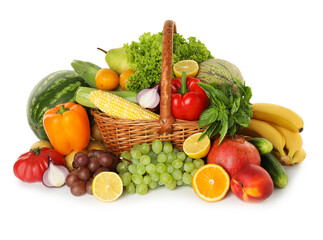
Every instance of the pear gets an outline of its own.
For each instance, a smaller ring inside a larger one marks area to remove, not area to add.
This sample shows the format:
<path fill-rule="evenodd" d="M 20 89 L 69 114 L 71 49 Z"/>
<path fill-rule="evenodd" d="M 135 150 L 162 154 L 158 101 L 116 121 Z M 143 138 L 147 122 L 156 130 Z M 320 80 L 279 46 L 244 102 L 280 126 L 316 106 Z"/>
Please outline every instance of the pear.
<path fill-rule="evenodd" d="M 100 48 L 97 48 L 105 53 L 106 53 L 105 59 L 110 69 L 114 71 L 119 75 L 123 72 L 131 69 L 127 61 L 127 54 L 124 49 L 123 47 L 119 48 L 111 49 L 108 51 L 106 51 Z"/>

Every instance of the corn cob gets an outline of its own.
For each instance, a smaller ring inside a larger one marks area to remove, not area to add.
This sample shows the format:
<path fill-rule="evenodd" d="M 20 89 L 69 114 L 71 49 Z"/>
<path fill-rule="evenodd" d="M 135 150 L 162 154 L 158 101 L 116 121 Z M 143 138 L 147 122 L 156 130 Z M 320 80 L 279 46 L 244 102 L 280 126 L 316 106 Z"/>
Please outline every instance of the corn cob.
<path fill-rule="evenodd" d="M 103 112 L 111 116 L 120 118 L 124 119 L 135 120 L 157 120 L 161 117 L 159 115 L 140 106 L 127 100 L 116 95 L 112 93 L 106 92 L 100 90 L 96 90 L 89 93 L 89 98 L 92 103 Z"/>

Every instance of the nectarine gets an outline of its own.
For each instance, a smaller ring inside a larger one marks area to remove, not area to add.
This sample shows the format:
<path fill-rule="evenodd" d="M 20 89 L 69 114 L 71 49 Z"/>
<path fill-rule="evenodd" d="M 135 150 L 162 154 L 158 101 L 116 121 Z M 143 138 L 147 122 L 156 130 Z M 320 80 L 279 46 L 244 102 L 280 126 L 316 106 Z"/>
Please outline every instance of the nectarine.
<path fill-rule="evenodd" d="M 231 189 L 234 194 L 240 199 L 247 202 L 259 202 L 264 200 L 269 197 L 273 193 L 274 187 L 273 182 L 268 172 L 263 168 L 257 165 L 249 164 L 244 167 L 235 173 L 231 180 Z"/>

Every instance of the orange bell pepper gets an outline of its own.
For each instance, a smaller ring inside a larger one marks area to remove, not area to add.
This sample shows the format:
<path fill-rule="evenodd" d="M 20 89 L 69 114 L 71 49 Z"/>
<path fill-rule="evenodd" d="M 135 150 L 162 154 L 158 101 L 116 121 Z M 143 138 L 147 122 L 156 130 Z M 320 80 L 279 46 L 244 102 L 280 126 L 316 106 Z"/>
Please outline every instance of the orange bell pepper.
<path fill-rule="evenodd" d="M 55 150 L 64 155 L 67 155 L 74 150 L 79 151 L 83 150 L 88 145 L 90 138 L 90 126 L 87 114 L 85 109 L 81 105 L 70 102 L 58 105 L 54 108 L 50 109 L 45 112 L 43 119 L 43 125 L 47 135 L 51 143 Z"/>

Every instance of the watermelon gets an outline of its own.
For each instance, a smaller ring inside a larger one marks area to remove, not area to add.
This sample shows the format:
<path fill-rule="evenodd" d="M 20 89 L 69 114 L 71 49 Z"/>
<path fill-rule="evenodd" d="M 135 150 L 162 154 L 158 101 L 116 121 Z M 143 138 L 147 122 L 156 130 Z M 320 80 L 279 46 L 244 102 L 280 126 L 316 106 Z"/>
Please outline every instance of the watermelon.
<path fill-rule="evenodd" d="M 209 59 L 202 62 L 199 65 L 199 72 L 197 76 L 195 77 L 197 78 L 203 82 L 209 84 L 216 82 L 218 86 L 224 83 L 228 83 L 230 85 L 234 84 L 233 83 L 233 79 L 236 77 L 244 84 L 244 80 L 242 75 L 239 69 L 233 64 L 232 63 L 225 60 L 219 59 Z"/>
<path fill-rule="evenodd" d="M 73 71 L 69 70 L 62 70 L 50 74 L 44 78 L 34 87 L 29 96 L 27 107 L 27 116 L 29 125 L 36 136 L 41 140 L 48 140 L 46 133 L 43 126 L 43 115 L 48 109 L 52 108 L 61 103 L 70 102 L 75 102 L 75 93 L 79 86 L 88 86 L 84 80 L 78 74 Z"/>

